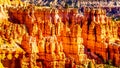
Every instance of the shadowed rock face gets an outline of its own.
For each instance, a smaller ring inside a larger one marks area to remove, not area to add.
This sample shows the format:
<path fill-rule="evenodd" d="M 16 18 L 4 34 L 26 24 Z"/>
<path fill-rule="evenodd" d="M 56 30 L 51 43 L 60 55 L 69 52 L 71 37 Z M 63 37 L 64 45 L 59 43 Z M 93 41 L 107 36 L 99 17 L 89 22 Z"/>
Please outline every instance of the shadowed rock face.
<path fill-rule="evenodd" d="M 13 40 L 19 44 L 19 45 L 23 50 L 24 51 L 17 50 L 19 51 L 14 51 L 21 54 L 20 58 L 19 58 L 21 62 L 19 63 L 21 64 L 25 62 L 26 63 L 20 66 L 26 66 L 29 68 L 35 66 L 43 67 L 48 68 L 54 68 L 58 67 L 62 68 L 67 67 L 65 68 L 69 67 L 73 68 L 78 66 L 76 65 L 88 64 L 90 60 L 88 58 L 97 60 L 97 62 L 101 62 L 111 60 L 116 62 L 111 62 L 117 66 L 118 66 L 120 62 L 119 54 L 120 52 L 119 48 L 120 43 L 119 38 L 119 22 L 116 23 L 106 16 L 106 12 L 104 10 L 100 9 L 92 9 L 86 8 L 84 12 L 84 16 L 80 15 L 77 11 L 79 10 L 75 9 L 61 9 L 61 10 L 46 8 L 37 8 L 35 7 L 31 9 L 32 8 L 27 7 L 26 9 L 20 8 L 9 8 L 8 13 L 9 13 L 10 21 L 5 20 L 6 23 L 2 23 L 2 24 L 1 37 L 7 39 L 8 42 L 11 42 L 8 40 Z M 99 61 L 102 59 L 104 61 Z"/>

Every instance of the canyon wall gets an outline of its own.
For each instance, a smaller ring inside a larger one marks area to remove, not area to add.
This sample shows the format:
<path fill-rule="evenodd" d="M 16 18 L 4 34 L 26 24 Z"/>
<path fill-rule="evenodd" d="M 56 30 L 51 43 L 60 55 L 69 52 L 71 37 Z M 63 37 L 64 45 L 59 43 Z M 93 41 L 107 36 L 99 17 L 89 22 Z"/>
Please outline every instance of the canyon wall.
<path fill-rule="evenodd" d="M 20 8 L 22 7 L 16 8 L 9 8 L 8 11 L 9 19 L 1 20 L 4 23 L 1 23 L 0 38 L 1 36 L 1 44 L 4 46 L 3 44 L 8 44 L 7 47 L 2 47 L 1 52 L 1 54 L 4 54 L 4 51 L 3 49 L 5 49 L 5 55 L 8 55 L 12 60 L 11 56 L 15 56 L 17 54 L 19 56 L 16 56 L 19 59 L 22 68 L 32 68 L 36 66 L 40 67 L 41 68 L 43 67 L 48 68 L 72 68 L 76 67 L 80 65 L 89 65 L 87 64 L 91 61 L 89 57 L 90 56 L 91 57 L 88 53 L 95 55 L 95 56 L 91 56 L 95 59 L 99 59 L 98 58 L 102 59 L 102 62 L 112 60 L 113 65 L 119 66 L 120 64 L 120 49 L 119 51 L 120 45 L 119 47 L 120 43 L 119 37 L 120 39 L 120 35 L 119 26 L 120 28 L 119 22 L 112 21 L 112 19 L 106 16 L 106 12 L 104 10 L 100 9 L 92 9 L 86 8 L 84 11 L 84 17 L 80 14 L 79 14 L 77 9 L 55 9 L 45 8 L 31 7 L 31 5 L 24 8 Z M 10 48 L 14 49 L 15 47 L 11 45 L 16 45 L 20 48 L 15 50 L 15 54 L 13 54 L 11 50 L 8 49 Z M 15 66 L 15 62 L 10 66 L 14 66 L 12 68 L 16 67 Z M 99 60 L 95 62 L 99 63 Z M 6 57 L 3 57 L 3 61 L 4 59 Z M 7 65 L 2 64 L 5 66 Z M 6 43 L 4 41 L 5 39 Z M 96 57 L 97 54 L 98 57 Z M 94 60 L 93 63 L 95 63 Z"/>

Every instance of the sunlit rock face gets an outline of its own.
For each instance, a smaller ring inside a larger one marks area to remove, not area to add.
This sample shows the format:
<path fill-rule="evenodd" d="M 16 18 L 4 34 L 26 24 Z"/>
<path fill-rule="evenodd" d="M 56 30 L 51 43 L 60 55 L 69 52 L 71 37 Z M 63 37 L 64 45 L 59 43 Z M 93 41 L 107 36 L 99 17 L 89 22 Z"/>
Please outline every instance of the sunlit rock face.
<path fill-rule="evenodd" d="M 114 50 L 116 50 L 117 50 L 117 46 L 118 47 L 119 47 L 119 43 L 115 43 L 117 42 L 115 41 L 120 42 L 116 40 L 119 40 L 119 22 L 113 22 L 110 18 L 106 16 L 105 11 L 101 9 L 92 9 L 89 11 L 87 10 L 90 10 L 88 9 L 84 11 L 88 11 L 88 12 L 83 13 L 85 14 L 89 14 L 87 15 L 89 16 L 86 21 L 83 22 L 85 22 L 82 27 L 83 28 L 82 31 L 82 36 L 84 40 L 84 43 L 83 43 L 86 47 L 88 50 L 89 51 L 99 55 L 103 58 L 102 59 L 107 61 L 110 60 L 115 61 L 117 62 L 112 62 L 117 66 L 119 65 L 119 62 L 117 61 L 115 60 L 118 60 L 119 55 L 118 57 L 117 55 L 119 54 L 115 54 L 114 52 L 110 52 L 113 51 L 113 50 L 108 50 L 109 49 L 114 49 L 111 46 L 111 48 L 108 48 L 112 45 L 116 48 L 116 49 L 115 48 Z M 109 58 L 110 54 L 112 58 Z M 115 55 L 114 58 L 113 60 L 113 55 Z M 116 46 L 114 45 L 113 44 L 116 44 Z M 120 52 L 118 51 L 116 51 L 116 52 Z M 85 19 L 84 16 L 83 18 Z M 88 29 L 83 29 L 86 28 Z"/>
<path fill-rule="evenodd" d="M 8 46 L 0 45 L 4 47 L 2 48 L 0 50 L 5 54 L 4 57 L 1 53 L 2 59 L 2 60 L 0 63 L 2 62 L 3 65 L 1 66 L 16 68 L 16 64 L 20 66 L 20 68 L 32 68 L 37 67 L 44 68 L 42 67 L 49 68 L 57 68 L 57 67 L 61 68 L 76 67 L 80 65 L 85 64 L 87 65 L 89 61 L 86 54 L 84 52 L 85 46 L 84 48 L 83 42 L 83 38 L 82 40 L 81 33 L 82 29 L 79 24 L 73 22 L 78 19 L 78 17 L 76 12 L 77 10 L 75 9 L 75 11 L 73 12 L 72 13 L 71 18 L 72 19 L 71 22 L 73 24 L 69 24 L 68 20 L 64 20 L 64 19 L 60 17 L 59 12 L 61 12 L 56 9 L 42 8 L 32 8 L 32 10 L 29 6 L 25 8 L 27 9 L 21 8 L 14 8 L 10 7 L 8 10 L 8 14 L 9 18 L 10 19 L 0 20 L 4 22 L 1 23 L 1 37 L 0 35 L 1 40 L 1 44 L 10 45 Z M 13 51 L 9 51 L 9 49 L 12 45 L 13 47 L 11 48 L 16 50 Z M 12 65 L 9 65 L 9 61 L 8 60 L 13 61 Z M 17 49 L 14 48 L 14 44 L 20 48 Z M 18 59 L 20 61 L 18 64 L 14 62 L 18 62 Z M 73 17 L 75 16 L 76 18 L 74 19 Z M 4 43 L 4 39 L 5 41 L 7 43 Z M 64 13 L 67 14 L 68 14 L 68 12 Z M 65 10 L 63 9 L 63 11 L 67 11 Z M 72 9 L 72 12 L 74 10 L 74 9 Z M 7 59 L 6 61 L 5 59 L 6 57 Z M 65 21 L 66 23 L 62 22 Z"/>
<path fill-rule="evenodd" d="M 120 39 L 120 25 L 118 25 L 118 36 Z"/>
<path fill-rule="evenodd" d="M 15 8 L 12 7 L 8 8 L 8 17 L 4 18 L 5 19 L 0 19 L 0 47 L 1 47 L 0 52 L 4 54 L 0 54 L 0 59 L 3 61 L 0 61 L 0 65 L 3 66 L 7 67 L 16 68 L 16 65 L 18 65 L 22 68 L 32 68 L 36 67 L 41 68 L 73 68 L 80 67 L 80 65 L 83 65 L 87 67 L 88 63 L 92 60 L 90 59 L 95 59 L 98 64 L 100 59 L 102 64 L 104 60 L 105 61 L 112 60 L 112 63 L 117 66 L 119 66 L 120 64 L 120 54 L 120 50 L 119 44 L 120 46 L 120 39 L 119 41 L 120 35 L 120 27 L 119 22 L 115 22 L 110 18 L 106 16 L 106 12 L 104 10 L 100 9 L 95 9 L 85 8 L 84 12 L 84 16 L 83 16 L 79 14 L 77 9 L 72 8 L 68 9 L 54 9 L 42 7 L 38 7 L 31 5 L 30 6 Z M 14 62 L 10 65 L 5 65 L 10 63 L 12 61 Z M 16 61 L 17 63 L 19 59 L 19 64 L 15 63 Z M 93 60 L 92 63 L 96 63 Z M 7 17 L 7 12 L 6 15 Z M 4 59 L 7 58 L 6 60 Z"/>

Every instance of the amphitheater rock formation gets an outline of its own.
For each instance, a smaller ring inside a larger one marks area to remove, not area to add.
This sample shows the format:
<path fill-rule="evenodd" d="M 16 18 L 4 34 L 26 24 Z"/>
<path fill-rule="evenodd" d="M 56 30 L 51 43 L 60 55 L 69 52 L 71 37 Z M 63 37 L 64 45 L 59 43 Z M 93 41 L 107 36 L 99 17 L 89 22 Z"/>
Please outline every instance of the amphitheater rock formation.
<path fill-rule="evenodd" d="M 21 68 L 32 68 L 36 67 L 41 68 L 75 68 L 80 66 L 78 65 L 89 65 L 87 64 L 91 61 L 91 57 L 98 61 L 96 63 L 100 62 L 96 59 L 102 59 L 102 62 L 112 60 L 113 65 L 119 66 L 120 64 L 120 35 L 120 22 L 112 21 L 112 19 L 106 16 L 106 12 L 104 10 L 100 9 L 92 9 L 86 8 L 84 11 L 84 16 L 80 15 L 78 12 L 78 10 L 73 8 L 69 9 L 54 9 L 41 7 L 39 8 L 31 5 L 24 8 L 22 7 L 12 8 L 8 8 L 8 15 L 9 19 L 0 19 L 1 23 L 0 24 L 0 45 L 0 59 L 3 64 L 3 66 L 8 67 L 16 68 L 17 64 Z M 6 56 L 9 60 L 13 60 L 12 64 L 10 65 L 11 61 L 7 61 Z M 15 63 L 19 60 L 20 60 L 19 63 Z M 92 56 L 89 55 L 90 52 Z M 93 63 L 95 63 L 95 62 L 94 60 Z"/>

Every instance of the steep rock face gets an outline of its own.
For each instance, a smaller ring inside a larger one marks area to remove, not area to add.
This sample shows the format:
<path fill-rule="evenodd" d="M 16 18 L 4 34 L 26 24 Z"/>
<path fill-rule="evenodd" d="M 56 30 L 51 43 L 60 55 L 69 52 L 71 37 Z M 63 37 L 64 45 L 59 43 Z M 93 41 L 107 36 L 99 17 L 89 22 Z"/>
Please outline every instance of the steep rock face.
<path fill-rule="evenodd" d="M 87 57 L 84 53 L 84 47 L 82 43 L 83 43 L 83 39 L 81 37 L 81 29 L 79 25 L 77 24 L 78 25 L 74 25 L 72 29 L 71 27 L 71 31 L 65 32 L 63 33 L 67 33 L 66 34 L 64 38 L 61 36 L 63 38 L 60 38 L 64 40 L 62 40 L 63 44 L 63 51 L 65 52 L 66 56 L 69 56 L 73 58 L 73 62 L 74 60 L 76 64 L 82 64 L 82 60 L 83 61 L 87 60 Z"/>
<path fill-rule="evenodd" d="M 82 27 L 82 36 L 84 40 L 83 44 L 85 45 L 88 50 L 89 51 L 96 54 L 100 54 L 98 55 L 101 56 L 103 60 L 107 60 L 106 61 L 110 60 L 114 61 L 115 60 L 116 62 L 115 63 L 113 61 L 113 65 L 114 64 L 117 66 L 118 66 L 119 62 L 117 61 L 116 60 L 117 58 L 118 60 L 117 54 L 111 52 L 113 50 L 110 50 L 110 53 L 109 50 L 110 49 L 114 49 L 112 48 L 113 47 L 109 48 L 112 43 L 115 43 L 116 45 L 117 46 L 113 46 L 117 48 L 118 45 L 119 47 L 119 43 L 114 42 L 119 39 L 119 26 L 116 26 L 120 23 L 118 22 L 114 22 L 108 17 L 106 15 L 104 10 L 98 9 L 94 10 L 96 9 L 91 9 L 92 10 L 88 11 L 90 9 L 87 9 L 84 14 L 89 16 L 85 22 L 84 19 L 85 19 L 83 16 L 84 20 L 83 18 L 83 23 L 84 23 Z M 111 57 L 112 57 L 112 58 L 108 58 L 110 57 L 109 56 L 112 55 Z M 113 60 L 113 55 L 115 55 Z M 115 52 L 120 52 L 118 51 L 117 51 Z M 83 28 L 88 28 L 86 29 Z"/>
<path fill-rule="evenodd" d="M 114 44 L 110 44 L 109 47 L 109 54 L 108 52 L 109 56 L 109 60 L 110 58 L 112 60 L 112 64 L 113 63 L 117 66 L 119 66 L 120 64 L 120 60 L 119 55 L 120 57 L 119 52 L 120 54 L 119 48 L 120 48 L 119 44 L 113 43 Z"/>
<path fill-rule="evenodd" d="M 87 54 L 85 54 L 86 51 L 91 52 L 92 55 L 97 54 L 94 56 L 98 55 L 105 61 L 111 60 L 116 61 L 112 63 L 118 66 L 119 64 L 119 38 L 118 39 L 119 33 L 119 28 L 115 22 L 111 21 L 111 19 L 107 17 L 106 16 L 105 11 L 101 9 L 85 9 L 84 16 L 80 16 L 77 11 L 76 9 L 63 9 L 63 11 L 62 11 L 55 9 L 52 10 L 48 8 L 30 8 L 29 6 L 25 8 L 27 9 L 19 8 L 11 8 L 8 10 L 10 18 L 11 22 L 3 21 L 6 22 L 1 24 L 2 25 L 1 36 L 2 39 L 7 39 L 7 41 L 11 40 L 15 40 L 19 46 L 23 49 L 21 58 L 19 59 L 21 64 L 24 64 L 20 66 L 22 67 L 31 68 L 36 66 L 48 68 L 54 68 L 58 67 L 61 68 L 76 67 L 80 65 L 85 64 L 87 65 L 89 61 L 87 57 Z M 63 18 L 61 14 L 65 14 L 65 18 L 63 15 Z M 67 16 L 67 19 L 63 19 L 66 18 Z M 16 23 L 18 23 L 20 24 L 16 24 Z M 67 11 L 69 10 L 70 12 Z M 13 22 L 15 23 L 10 23 Z M 112 43 L 117 43 L 115 44 Z M 89 49 L 87 50 L 84 49 Z"/>
<path fill-rule="evenodd" d="M 118 35 L 120 38 L 120 25 L 118 25 Z"/>
<path fill-rule="evenodd" d="M 84 54 L 84 46 L 82 45 L 83 41 L 83 40 L 81 37 L 81 28 L 78 24 L 74 25 L 72 25 L 71 29 L 68 25 L 68 23 L 64 24 L 60 19 L 59 16 L 56 21 L 55 23 L 54 17 L 57 17 L 54 15 L 57 15 L 57 11 L 56 10 L 52 10 L 53 15 L 53 19 L 50 15 L 50 9 L 46 9 L 46 7 L 44 10 L 40 9 L 32 11 L 29 7 L 29 9 L 26 9 L 18 8 L 18 11 L 15 7 L 14 9 L 10 8 L 8 12 L 9 12 L 10 19 L 9 19 L 11 22 L 2 23 L 3 27 L 1 32 L 3 32 L 1 35 L 1 36 L 9 41 L 10 40 L 12 40 L 23 49 L 22 54 L 17 55 L 19 56 L 21 55 L 20 60 L 20 64 L 22 68 L 26 67 L 27 68 L 32 68 L 36 66 L 48 68 L 55 68 L 57 67 L 62 68 L 69 67 L 69 65 L 71 65 L 70 67 L 74 67 L 77 65 L 83 64 L 86 63 L 86 65 L 88 60 L 86 54 Z M 4 66 L 7 63 L 3 63 Z M 52 22 L 51 23 L 51 19 L 54 21 Z M 9 31 L 13 31 L 9 33 Z M 5 38 L 4 35 L 4 33 L 5 34 Z M 19 52 L 19 51 L 20 50 L 16 51 Z M 40 11 L 42 12 L 37 12 Z M 8 29 L 3 29 L 6 28 Z M 11 38 L 10 36 L 11 33 Z M 37 44 L 37 48 L 36 46 Z M 13 56 L 12 54 L 11 56 Z M 14 64 L 13 67 L 14 68 Z M 41 14 L 43 15 L 40 15 Z M 37 18 L 38 17 L 40 18 Z M 12 22 L 14 23 L 11 23 Z M 5 33 L 4 32 L 5 30 Z"/>

